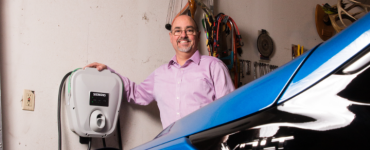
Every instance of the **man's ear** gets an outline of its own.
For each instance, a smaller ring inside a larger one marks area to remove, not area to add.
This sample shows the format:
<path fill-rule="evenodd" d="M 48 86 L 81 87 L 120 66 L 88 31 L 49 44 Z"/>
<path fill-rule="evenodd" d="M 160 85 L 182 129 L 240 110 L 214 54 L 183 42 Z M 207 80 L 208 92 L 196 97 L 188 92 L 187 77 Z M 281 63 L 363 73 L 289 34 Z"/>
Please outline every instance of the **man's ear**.
<path fill-rule="evenodd" d="M 172 40 L 172 36 L 171 32 L 169 32 L 170 40 L 171 42 Z"/>

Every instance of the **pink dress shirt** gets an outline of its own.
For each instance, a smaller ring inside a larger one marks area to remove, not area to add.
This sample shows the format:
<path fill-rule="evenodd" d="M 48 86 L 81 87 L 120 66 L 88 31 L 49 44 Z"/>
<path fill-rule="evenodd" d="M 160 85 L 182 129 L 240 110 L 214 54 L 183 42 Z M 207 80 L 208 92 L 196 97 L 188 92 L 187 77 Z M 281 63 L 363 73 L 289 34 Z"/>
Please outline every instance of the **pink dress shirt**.
<path fill-rule="evenodd" d="M 227 68 L 223 62 L 217 58 L 209 56 L 201 56 L 197 50 L 190 59 L 186 61 L 182 67 L 178 64 L 175 56 L 170 60 L 168 64 L 165 64 L 156 69 L 149 77 L 140 84 L 133 83 L 127 78 L 120 75 L 124 83 L 127 99 L 128 100 L 140 105 L 147 105 L 154 100 L 156 100 L 160 111 L 160 116 L 163 128 L 167 127 L 170 124 L 208 104 L 231 92 L 235 89 Z M 108 67 L 110 71 L 114 72 L 114 70 Z"/>

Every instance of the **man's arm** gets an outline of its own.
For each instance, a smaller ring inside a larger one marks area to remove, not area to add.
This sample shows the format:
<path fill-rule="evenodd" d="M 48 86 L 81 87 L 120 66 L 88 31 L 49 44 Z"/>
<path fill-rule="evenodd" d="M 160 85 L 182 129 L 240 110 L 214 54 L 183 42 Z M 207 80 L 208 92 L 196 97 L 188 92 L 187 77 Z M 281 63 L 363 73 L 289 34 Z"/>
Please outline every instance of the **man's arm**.
<path fill-rule="evenodd" d="M 94 62 L 82 68 L 84 69 L 87 67 L 97 68 L 98 72 L 99 71 L 106 69 L 110 70 L 113 73 L 115 73 L 120 76 L 123 82 L 124 86 L 125 93 L 123 93 L 125 98 L 127 98 L 128 102 L 132 102 L 141 105 L 147 105 L 154 100 L 153 92 L 154 80 L 154 73 L 153 73 L 146 79 L 140 84 L 136 84 L 136 83 L 129 80 L 128 78 L 121 75 L 117 73 L 106 65 L 100 63 Z"/>
<path fill-rule="evenodd" d="M 213 82 L 215 90 L 215 100 L 216 100 L 230 93 L 235 90 L 235 88 L 231 79 L 230 76 L 229 72 L 226 66 L 221 60 L 216 60 L 218 61 L 214 61 L 211 65 L 211 72 L 213 80 Z"/>

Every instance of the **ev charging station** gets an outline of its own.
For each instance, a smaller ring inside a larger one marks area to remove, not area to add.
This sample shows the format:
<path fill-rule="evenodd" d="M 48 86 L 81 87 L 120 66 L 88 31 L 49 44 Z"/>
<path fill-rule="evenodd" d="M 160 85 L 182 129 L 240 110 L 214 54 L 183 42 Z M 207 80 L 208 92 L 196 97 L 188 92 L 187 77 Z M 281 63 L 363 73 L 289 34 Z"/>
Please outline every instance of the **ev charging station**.
<path fill-rule="evenodd" d="M 77 69 L 74 71 L 69 73 L 64 77 L 59 90 L 59 105 L 64 84 L 64 103 L 66 107 L 63 111 L 66 111 L 70 130 L 77 134 L 80 138 L 105 138 L 111 135 L 115 129 L 119 116 L 120 107 L 122 99 L 123 84 L 120 76 L 107 70 L 99 71 L 95 68 L 87 68 L 83 69 Z M 59 127 L 59 134 L 60 134 L 60 105 L 58 109 Z M 59 136 L 59 149 L 61 146 L 61 134 Z"/>

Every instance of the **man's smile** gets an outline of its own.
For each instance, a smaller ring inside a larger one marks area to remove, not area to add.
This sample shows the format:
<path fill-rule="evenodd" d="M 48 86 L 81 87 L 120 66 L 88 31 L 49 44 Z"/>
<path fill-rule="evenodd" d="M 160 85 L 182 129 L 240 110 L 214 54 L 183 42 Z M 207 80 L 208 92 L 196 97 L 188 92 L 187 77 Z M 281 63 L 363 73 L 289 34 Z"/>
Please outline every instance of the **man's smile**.
<path fill-rule="evenodd" d="M 178 45 L 181 45 L 186 46 L 192 41 L 190 39 L 186 38 L 182 38 L 178 40 L 177 41 Z"/>

